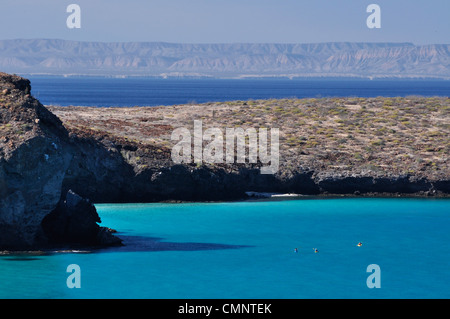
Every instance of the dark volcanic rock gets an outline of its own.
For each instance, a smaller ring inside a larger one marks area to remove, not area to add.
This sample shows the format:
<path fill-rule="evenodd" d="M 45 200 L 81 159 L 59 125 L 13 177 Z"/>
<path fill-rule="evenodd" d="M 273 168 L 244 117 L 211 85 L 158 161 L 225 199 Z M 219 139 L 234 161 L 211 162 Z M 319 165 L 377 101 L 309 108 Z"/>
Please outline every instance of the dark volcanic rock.
<path fill-rule="evenodd" d="M 352 194 L 356 193 L 360 194 L 367 193 L 388 193 L 411 194 L 429 191 L 434 187 L 432 183 L 424 179 L 415 180 L 409 176 L 404 176 L 388 178 L 386 177 L 358 176 L 343 177 L 333 176 L 326 177 L 317 179 L 317 183 L 323 193 L 324 192 L 335 194 Z"/>
<path fill-rule="evenodd" d="M 132 167 L 126 163 L 120 153 L 113 148 L 109 149 L 104 145 L 93 139 L 84 139 L 75 136 L 71 139 L 75 146 L 73 152 L 73 158 L 67 170 L 65 178 L 63 182 L 62 189 L 64 193 L 71 189 L 76 193 L 83 197 L 88 198 L 94 202 L 125 202 L 131 197 L 126 195 L 133 192 L 129 191 L 131 181 L 129 176 L 135 176 Z"/>
<path fill-rule="evenodd" d="M 102 222 L 97 213 L 95 206 L 88 200 L 81 197 L 72 191 L 68 191 L 65 200 L 61 200 L 55 209 L 42 220 L 42 227 L 45 235 L 48 239 L 50 244 L 70 244 L 93 245 L 117 245 L 121 244 L 121 240 L 110 233 L 106 227 L 100 227 L 97 223 Z"/>
<path fill-rule="evenodd" d="M 44 107 L 35 99 L 29 95 L 30 89 L 29 81 L 19 77 L 0 73 L 0 98 L 0 136 L 4 137 L 0 141 L 0 248 L 27 249 L 32 248 L 46 239 L 42 237 L 40 224 L 42 220 L 57 204 L 61 196 L 61 185 L 72 157 L 70 147 L 67 142 L 67 132 L 59 119 Z"/>
<path fill-rule="evenodd" d="M 18 76 L 0 73 L 0 249 L 12 249 L 21 250 L 39 248 L 45 246 L 48 241 L 41 227 L 42 220 L 56 208 L 61 198 L 63 181 L 77 148 L 75 144 L 69 139 L 68 133 L 58 118 L 29 94 L 31 89 L 29 81 Z"/>

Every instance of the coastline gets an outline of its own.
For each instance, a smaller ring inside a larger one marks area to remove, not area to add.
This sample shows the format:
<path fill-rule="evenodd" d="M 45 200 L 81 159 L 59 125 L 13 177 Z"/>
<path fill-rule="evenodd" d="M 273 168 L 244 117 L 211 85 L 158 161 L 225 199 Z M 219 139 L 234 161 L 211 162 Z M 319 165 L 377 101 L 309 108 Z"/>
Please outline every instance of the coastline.
<path fill-rule="evenodd" d="M 450 197 L 450 125 L 449 121 L 450 99 L 442 97 L 315 98 L 217 102 L 159 107 L 102 108 L 88 107 L 45 107 L 31 95 L 30 80 L 2 73 L 0 77 L 1 106 L 0 121 L 0 208 L 4 217 L 0 225 L 0 246 L 23 250 L 38 249 L 54 243 L 90 246 L 107 246 L 121 244 L 107 228 L 97 225 L 101 221 L 92 203 L 119 203 L 179 201 L 198 202 L 243 200 L 248 192 L 276 194 L 299 194 L 324 198 L 337 197 Z M 171 155 L 177 142 L 172 139 L 173 132 L 180 128 L 195 135 L 196 123 L 201 123 L 200 133 L 202 137 L 200 148 L 208 146 L 208 140 L 202 136 L 208 128 L 224 133 L 230 128 L 243 130 L 278 129 L 280 133 L 276 170 L 270 174 L 261 174 L 262 162 L 197 162 L 176 163 Z M 268 200 L 282 200 L 296 196 L 276 196 Z"/>
<path fill-rule="evenodd" d="M 433 196 L 429 196 L 421 194 L 412 194 L 375 193 L 371 194 L 364 194 L 360 195 L 350 194 L 321 194 L 315 195 L 293 194 L 276 194 L 275 196 L 265 197 L 264 196 L 258 197 L 250 197 L 232 200 L 206 200 L 200 201 L 178 200 L 165 200 L 150 202 L 99 202 L 94 205 L 112 205 L 117 204 L 122 205 L 132 205 L 155 204 L 161 203 L 162 204 L 180 204 L 203 203 L 234 203 L 257 202 L 287 201 L 294 200 L 305 200 L 338 199 L 345 199 L 349 198 L 354 199 L 415 199 L 438 200 L 446 200 L 450 199 L 450 194 L 441 194 Z"/>
<path fill-rule="evenodd" d="M 158 107 L 68 107 L 46 106 L 59 117 L 70 134 L 79 138 L 80 146 L 87 141 L 97 143 L 96 147 L 84 145 L 81 156 L 87 156 L 98 148 L 108 149 L 100 159 L 115 157 L 117 171 L 132 170 L 131 176 L 119 177 L 122 189 L 131 189 L 127 194 L 108 196 L 107 192 L 114 192 L 114 187 L 107 189 L 100 183 L 96 184 L 97 193 L 89 192 L 80 185 L 75 189 L 95 202 L 211 201 L 222 200 L 239 200 L 245 198 L 245 192 L 291 193 L 326 196 L 330 194 L 353 196 L 430 196 L 447 197 L 450 192 L 450 162 L 447 154 L 450 149 L 448 138 L 448 118 L 450 99 L 441 97 L 415 97 L 402 98 L 328 98 L 263 100 L 218 102 Z M 177 128 L 182 127 L 193 132 L 195 119 L 201 120 L 204 129 L 215 128 L 225 132 L 227 128 L 280 128 L 280 168 L 274 175 L 262 176 L 258 171 L 262 164 L 220 164 L 196 163 L 176 164 L 169 158 L 176 141 L 171 141 L 171 133 Z M 98 174 L 108 175 L 108 167 L 96 166 L 103 171 L 90 175 L 95 179 Z M 136 196 L 136 192 L 150 194 L 142 197 Z M 136 184 L 134 192 L 129 184 Z"/>

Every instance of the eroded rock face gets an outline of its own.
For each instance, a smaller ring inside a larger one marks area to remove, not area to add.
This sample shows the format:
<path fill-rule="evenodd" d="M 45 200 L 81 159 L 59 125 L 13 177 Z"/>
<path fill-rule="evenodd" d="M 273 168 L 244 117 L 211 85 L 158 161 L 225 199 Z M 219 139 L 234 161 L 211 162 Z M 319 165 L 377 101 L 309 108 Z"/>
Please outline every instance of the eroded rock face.
<path fill-rule="evenodd" d="M 63 191 L 63 183 L 72 164 L 78 165 L 81 147 L 76 138 L 70 137 L 59 118 L 49 111 L 37 100 L 30 95 L 31 88 L 29 80 L 13 75 L 0 73 L 0 249 L 13 249 L 18 250 L 44 248 L 54 244 L 117 245 L 122 241 L 110 233 L 107 228 L 98 226 L 100 219 L 93 204 L 70 191 Z M 89 168 L 91 172 L 95 172 L 97 168 L 85 159 L 81 159 Z M 95 152 L 89 156 L 94 162 L 102 157 Z M 94 143 L 94 149 L 101 153 L 105 151 Z"/>
<path fill-rule="evenodd" d="M 65 196 L 65 199 L 60 201 L 55 209 L 42 220 L 42 227 L 45 235 L 48 240 L 49 245 L 87 245 L 92 246 L 103 245 L 120 245 L 122 241 L 118 238 L 112 235 L 110 230 L 105 227 L 101 227 L 96 223 L 101 223 L 101 220 L 97 213 L 95 206 L 89 200 L 84 198 L 69 190 Z"/>
<path fill-rule="evenodd" d="M 42 219 L 54 209 L 61 197 L 61 187 L 65 172 L 71 161 L 72 157 L 71 147 L 67 143 L 67 132 L 58 118 L 46 109 L 35 99 L 29 95 L 31 89 L 29 81 L 17 76 L 0 73 L 0 222 L 0 248 L 32 248 L 46 241 L 40 227 Z"/>
<path fill-rule="evenodd" d="M 0 227 L 8 232 L 0 231 L 0 246 L 27 246 L 32 247 L 39 242 L 40 221 L 54 208 L 60 199 L 62 182 L 65 174 L 65 170 L 71 161 L 71 154 L 62 147 L 61 142 L 59 150 L 52 150 L 52 137 L 34 137 L 16 149 L 8 160 L 3 160 L 0 165 L 3 175 L 2 195 L 0 201 Z M 11 232 L 16 235 L 11 237 Z"/>

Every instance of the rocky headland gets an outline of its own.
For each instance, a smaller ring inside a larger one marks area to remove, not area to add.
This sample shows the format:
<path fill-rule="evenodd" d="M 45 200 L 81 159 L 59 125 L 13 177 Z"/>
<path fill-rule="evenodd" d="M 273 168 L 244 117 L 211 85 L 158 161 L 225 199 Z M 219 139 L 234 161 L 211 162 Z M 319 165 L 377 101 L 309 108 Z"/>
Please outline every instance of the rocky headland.
<path fill-rule="evenodd" d="M 385 196 L 448 196 L 450 192 L 450 99 L 441 97 L 429 98 L 418 97 L 398 98 L 332 98 L 241 101 L 154 107 L 108 108 L 76 107 L 47 107 L 61 119 L 71 135 L 76 136 L 83 150 L 72 163 L 63 183 L 64 192 L 70 188 L 95 202 L 110 202 L 180 200 L 197 201 L 220 200 L 238 200 L 246 197 L 245 192 L 294 193 L 306 195 Z M 195 120 L 202 122 L 203 129 L 218 128 L 225 134 L 226 128 L 256 128 L 279 128 L 279 170 L 274 174 L 260 175 L 261 164 L 224 164 L 192 163 L 177 165 L 171 159 L 171 150 L 178 141 L 170 138 L 175 128 L 184 127 L 193 133 Z"/>
<path fill-rule="evenodd" d="M 98 226 L 100 219 L 92 203 L 119 202 L 190 201 L 217 201 L 247 199 L 246 192 L 285 193 L 320 196 L 423 196 L 450 197 L 450 101 L 447 97 L 367 98 L 335 98 L 241 101 L 156 107 L 108 108 L 42 106 L 32 95 L 29 80 L 2 73 L 0 77 L 0 249 L 33 249 L 55 245 L 116 245 L 122 242 L 106 228 Z M 260 174 L 261 163 L 223 164 L 193 163 L 177 164 L 172 161 L 171 152 L 177 141 L 171 141 L 171 134 L 178 126 L 193 130 L 194 120 L 201 120 L 204 128 L 256 128 L 280 128 L 279 168 L 275 174 Z"/>
<path fill-rule="evenodd" d="M 18 76 L 0 73 L 0 250 L 7 249 L 21 250 L 36 249 L 63 244 L 77 244 L 94 245 L 119 244 L 120 240 L 111 236 L 97 224 L 100 220 L 94 206 L 85 199 L 79 198 L 72 192 L 62 190 L 63 181 L 77 151 L 77 145 L 71 138 L 60 120 L 38 101 L 30 95 L 31 87 L 29 81 Z M 61 240 L 57 235 L 62 230 L 68 234 L 68 240 Z M 62 223 L 52 223 L 55 218 Z M 43 226 L 43 222 L 46 218 L 48 222 Z"/>

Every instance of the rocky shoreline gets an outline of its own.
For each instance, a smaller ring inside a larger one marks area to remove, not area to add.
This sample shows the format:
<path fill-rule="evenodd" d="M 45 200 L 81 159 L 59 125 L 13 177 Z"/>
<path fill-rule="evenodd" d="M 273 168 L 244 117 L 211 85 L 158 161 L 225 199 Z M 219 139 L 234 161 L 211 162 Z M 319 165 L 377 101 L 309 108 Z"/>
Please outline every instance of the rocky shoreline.
<path fill-rule="evenodd" d="M 292 193 L 313 196 L 387 196 L 450 197 L 450 122 L 450 99 L 413 97 L 392 99 L 386 98 L 363 99 L 357 98 L 248 101 L 147 108 L 101 108 L 44 106 L 31 95 L 30 81 L 17 76 L 0 73 L 0 250 L 37 250 L 54 245 L 69 246 L 96 246 L 121 245 L 121 241 L 105 227 L 98 226 L 100 219 L 92 203 L 117 203 L 171 201 L 224 201 L 250 199 L 245 192 Z M 192 128 L 193 120 L 202 120 L 205 127 L 279 127 L 282 133 L 280 137 L 280 168 L 274 175 L 260 174 L 261 163 L 225 164 L 175 164 L 170 157 L 174 142 L 169 138 L 176 127 Z"/>

